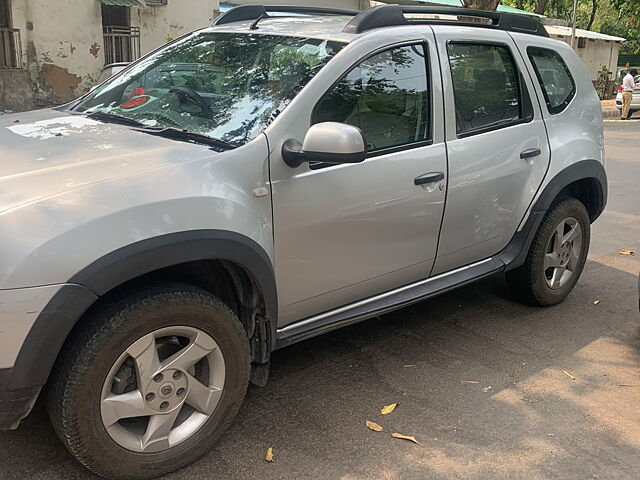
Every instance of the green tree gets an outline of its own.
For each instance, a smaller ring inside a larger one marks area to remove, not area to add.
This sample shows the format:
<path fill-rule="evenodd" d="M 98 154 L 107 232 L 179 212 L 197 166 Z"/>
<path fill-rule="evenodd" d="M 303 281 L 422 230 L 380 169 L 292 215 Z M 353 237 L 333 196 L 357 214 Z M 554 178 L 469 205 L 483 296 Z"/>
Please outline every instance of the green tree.
<path fill-rule="evenodd" d="M 635 54 L 640 52 L 640 0 L 578 0 L 577 21 L 577 27 L 584 29 L 625 38 L 627 41 L 622 44 L 621 53 Z M 549 17 L 564 20 L 570 24 L 573 12 L 573 0 L 502 0 L 503 4 L 545 15 Z"/>

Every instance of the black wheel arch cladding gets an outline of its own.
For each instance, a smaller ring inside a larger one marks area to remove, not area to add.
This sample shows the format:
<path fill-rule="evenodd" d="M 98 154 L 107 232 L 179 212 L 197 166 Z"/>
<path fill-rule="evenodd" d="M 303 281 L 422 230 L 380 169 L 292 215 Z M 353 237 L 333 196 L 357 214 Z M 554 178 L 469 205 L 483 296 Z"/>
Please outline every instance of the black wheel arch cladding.
<path fill-rule="evenodd" d="M 256 329 L 266 338 L 260 340 L 268 345 L 261 347 L 261 357 L 268 360 L 268 354 L 275 344 L 277 313 L 277 297 L 273 265 L 267 253 L 258 243 L 243 235 L 225 230 L 194 230 L 163 235 L 140 241 L 118 249 L 100 258 L 71 277 L 38 316 L 19 353 L 14 366 L 8 388 L 12 390 L 45 384 L 62 346 L 76 324 L 95 302 L 118 286 L 149 273 L 169 267 L 201 260 L 219 260 L 232 262 L 240 266 L 252 275 L 261 292 L 264 303 L 266 317 Z"/>

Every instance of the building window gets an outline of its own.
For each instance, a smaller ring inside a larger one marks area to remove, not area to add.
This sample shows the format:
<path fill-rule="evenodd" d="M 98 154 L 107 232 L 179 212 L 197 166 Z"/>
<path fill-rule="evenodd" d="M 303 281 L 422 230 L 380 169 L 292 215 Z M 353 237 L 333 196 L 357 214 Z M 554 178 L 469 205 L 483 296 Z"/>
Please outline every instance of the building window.
<path fill-rule="evenodd" d="M 583 37 L 579 37 L 578 40 L 578 48 L 586 48 L 587 39 Z"/>
<path fill-rule="evenodd" d="M 10 0 L 0 0 L 0 68 L 21 68 L 21 50 L 20 31 L 11 27 L 11 17 Z"/>
<path fill-rule="evenodd" d="M 102 19 L 104 39 L 105 63 L 109 64 L 123 62 L 132 62 L 140 57 L 140 28 L 130 26 L 130 7 L 106 5 L 102 4 Z"/>

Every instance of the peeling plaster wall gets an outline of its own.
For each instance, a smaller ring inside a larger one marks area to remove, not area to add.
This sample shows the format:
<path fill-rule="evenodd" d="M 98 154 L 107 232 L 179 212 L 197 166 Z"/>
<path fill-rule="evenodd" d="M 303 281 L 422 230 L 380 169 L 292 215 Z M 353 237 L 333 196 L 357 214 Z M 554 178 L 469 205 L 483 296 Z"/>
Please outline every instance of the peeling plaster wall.
<path fill-rule="evenodd" d="M 220 3 L 216 0 L 169 0 L 168 5 L 164 6 L 131 9 L 131 25 L 141 27 L 141 53 L 144 55 L 169 41 L 194 30 L 209 26 L 213 20 L 214 12 L 218 10 Z"/>
<path fill-rule="evenodd" d="M 94 85 L 104 65 L 101 3 L 97 0 L 11 0 L 13 27 L 20 29 L 23 55 L 23 67 L 29 72 L 35 105 L 43 105 L 67 102 L 81 95 Z M 131 25 L 141 27 L 141 51 L 143 55 L 166 43 L 168 39 L 177 37 L 183 34 L 209 25 L 219 4 L 217 0 L 170 0 L 166 6 L 139 8 L 131 8 Z"/>
<path fill-rule="evenodd" d="M 94 83 L 104 64 L 104 57 L 102 53 L 102 30 L 100 2 L 92 0 L 12 0 L 12 13 L 14 27 L 21 30 L 23 62 L 31 77 L 36 104 L 61 103 L 69 101 L 85 92 Z"/>

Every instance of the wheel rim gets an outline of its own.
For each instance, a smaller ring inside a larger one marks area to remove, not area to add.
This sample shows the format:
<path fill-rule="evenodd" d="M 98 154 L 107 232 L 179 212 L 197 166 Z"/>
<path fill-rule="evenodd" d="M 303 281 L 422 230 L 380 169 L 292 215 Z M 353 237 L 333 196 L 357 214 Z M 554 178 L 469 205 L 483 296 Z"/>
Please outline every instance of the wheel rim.
<path fill-rule="evenodd" d="M 559 222 L 554 231 L 545 250 L 544 265 L 544 275 L 547 286 L 554 290 L 562 288 L 573 276 L 578 267 L 581 254 L 583 237 L 582 228 L 577 219 L 570 217 Z"/>
<path fill-rule="evenodd" d="M 113 365 L 103 384 L 100 406 L 102 423 L 110 437 L 121 446 L 132 451 L 150 453 L 168 449 L 190 438 L 204 425 L 214 412 L 222 395 L 225 377 L 225 364 L 221 350 L 211 336 L 195 327 L 177 326 L 160 329 L 145 335 L 127 348 Z"/>

